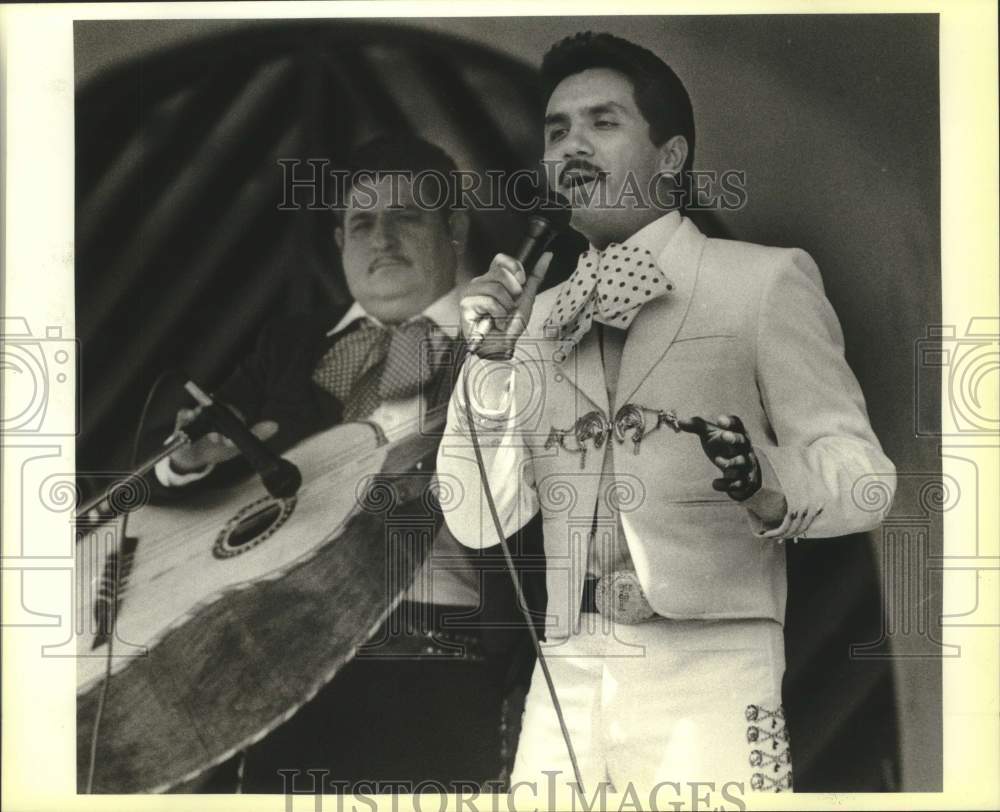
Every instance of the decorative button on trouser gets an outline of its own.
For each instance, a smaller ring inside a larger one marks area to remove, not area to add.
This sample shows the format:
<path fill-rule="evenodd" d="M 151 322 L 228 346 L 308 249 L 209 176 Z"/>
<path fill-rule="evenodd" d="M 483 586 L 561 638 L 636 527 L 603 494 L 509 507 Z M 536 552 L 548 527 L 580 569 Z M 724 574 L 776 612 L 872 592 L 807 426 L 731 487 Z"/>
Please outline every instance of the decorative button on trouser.
<path fill-rule="evenodd" d="M 610 782 L 617 792 L 626 792 L 630 784 L 646 799 L 651 788 L 668 781 L 680 785 L 687 798 L 671 796 L 667 788 L 658 792 L 658 808 L 666 808 L 673 799 L 690 804 L 690 787 L 697 781 L 713 785 L 703 787 L 718 808 L 724 785 L 735 798 L 756 791 L 791 790 L 791 758 L 781 710 L 780 686 L 784 668 L 782 625 L 772 620 L 673 620 L 658 618 L 636 625 L 588 623 L 581 617 L 581 631 L 566 638 L 548 640 L 542 645 L 578 756 L 588 799 L 601 783 Z M 512 782 L 536 782 L 540 795 L 553 783 L 565 793 L 573 773 L 543 677 L 536 666 L 527 700 Z"/>

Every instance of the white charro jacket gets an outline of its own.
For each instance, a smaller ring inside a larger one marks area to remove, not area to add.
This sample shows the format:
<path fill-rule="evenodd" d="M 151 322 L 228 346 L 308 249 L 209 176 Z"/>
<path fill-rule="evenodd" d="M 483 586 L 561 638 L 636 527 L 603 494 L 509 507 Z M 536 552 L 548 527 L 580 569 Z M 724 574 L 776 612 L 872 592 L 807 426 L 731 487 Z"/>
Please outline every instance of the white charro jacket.
<path fill-rule="evenodd" d="M 616 403 L 676 412 L 681 417 L 733 414 L 741 418 L 773 484 L 785 495 L 788 510 L 781 524 L 767 530 L 748 508 L 711 489 L 718 472 L 704 454 L 696 436 L 662 427 L 650 433 L 656 417 L 646 411 L 646 434 L 634 454 L 631 428 L 614 454 L 614 498 L 600 486 L 603 454 L 590 440 L 586 456 L 550 441 L 552 430 L 568 429 L 589 412 L 608 419 L 608 401 L 596 329 L 563 359 L 558 356 L 554 336 L 543 335 L 542 326 L 559 288 L 540 294 L 511 364 L 515 371 L 509 410 L 476 420 L 491 488 L 508 537 L 542 510 L 548 598 L 546 632 L 550 640 L 576 630 L 594 515 L 612 517 L 610 501 L 617 507 L 636 572 L 653 610 L 670 618 L 771 618 L 783 623 L 786 597 L 785 554 L 781 540 L 797 537 L 832 537 L 876 528 L 891 507 L 896 472 L 871 429 L 860 387 L 844 358 L 842 333 L 814 262 L 804 251 L 707 238 L 684 217 L 657 255 L 657 263 L 673 284 L 673 292 L 645 304 L 630 327 L 621 360 Z M 467 547 L 486 547 L 497 543 L 469 438 L 460 379 L 449 407 L 448 424 L 437 455 L 443 509 L 451 532 Z M 498 363 L 477 360 L 464 368 L 474 404 L 483 379 L 505 374 Z"/>

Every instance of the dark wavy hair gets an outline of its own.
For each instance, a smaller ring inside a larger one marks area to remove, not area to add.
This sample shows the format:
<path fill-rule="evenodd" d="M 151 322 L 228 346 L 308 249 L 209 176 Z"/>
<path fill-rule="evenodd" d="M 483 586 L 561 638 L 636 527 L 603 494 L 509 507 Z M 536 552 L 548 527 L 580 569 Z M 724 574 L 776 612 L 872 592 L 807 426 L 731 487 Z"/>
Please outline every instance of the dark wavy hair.
<path fill-rule="evenodd" d="M 594 33 L 588 31 L 569 36 L 556 43 L 544 56 L 541 69 L 545 99 L 550 98 L 557 85 L 568 77 L 591 68 L 609 68 L 624 74 L 631 83 L 636 104 L 649 126 L 649 136 L 654 145 L 659 146 L 675 135 L 684 135 L 688 145 L 688 156 L 683 169 L 686 173 L 692 167 L 695 148 L 695 131 L 693 109 L 689 95 L 681 80 L 664 61 L 647 49 L 619 37 L 606 33 Z"/>
<path fill-rule="evenodd" d="M 451 206 L 456 199 L 456 176 L 457 166 L 452 158 L 445 150 L 413 133 L 376 136 L 357 147 L 347 159 L 346 168 L 349 173 L 349 185 L 353 186 L 362 177 L 374 178 L 385 172 L 408 172 L 414 175 L 426 171 L 431 171 L 447 180 L 447 203 L 440 211 L 446 218 L 451 212 Z"/>

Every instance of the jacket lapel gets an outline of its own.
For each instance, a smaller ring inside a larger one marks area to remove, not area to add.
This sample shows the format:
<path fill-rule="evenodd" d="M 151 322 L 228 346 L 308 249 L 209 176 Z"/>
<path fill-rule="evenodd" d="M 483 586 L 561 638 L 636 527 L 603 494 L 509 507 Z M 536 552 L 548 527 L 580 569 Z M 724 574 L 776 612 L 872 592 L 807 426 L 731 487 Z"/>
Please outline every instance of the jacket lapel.
<path fill-rule="evenodd" d="M 683 218 L 675 233 L 658 257 L 657 263 L 674 286 L 672 291 L 644 305 L 630 327 L 623 353 L 617 388 L 617 403 L 624 404 L 630 402 L 653 368 L 660 362 L 674 340 L 687 314 L 696 284 L 701 258 L 707 239 L 688 218 Z"/>
<path fill-rule="evenodd" d="M 591 329 L 575 348 L 568 353 L 564 360 L 556 363 L 562 373 L 561 377 L 572 384 L 604 414 L 608 414 L 609 405 L 599 344 L 595 330 Z"/>

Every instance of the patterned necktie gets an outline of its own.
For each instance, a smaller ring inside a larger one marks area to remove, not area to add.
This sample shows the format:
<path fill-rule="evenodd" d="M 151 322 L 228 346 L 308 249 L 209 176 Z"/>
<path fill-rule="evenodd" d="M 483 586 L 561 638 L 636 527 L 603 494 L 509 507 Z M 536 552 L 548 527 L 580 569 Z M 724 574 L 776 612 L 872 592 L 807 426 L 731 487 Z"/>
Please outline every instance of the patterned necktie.
<path fill-rule="evenodd" d="M 340 337 L 318 362 L 312 377 L 318 385 L 338 398 L 344 405 L 344 422 L 367 418 L 384 400 L 398 400 L 418 395 L 431 380 L 436 369 L 429 359 L 439 340 L 432 333 L 432 322 L 424 316 L 391 329 L 366 320 L 355 329 Z"/>
<path fill-rule="evenodd" d="M 653 254 L 642 247 L 610 243 L 604 251 L 590 250 L 581 255 L 574 272 L 562 287 L 542 329 L 554 328 L 558 331 L 559 351 L 565 356 L 588 332 L 594 320 L 621 329 L 627 329 L 644 304 L 672 290 L 673 285 L 658 268 Z"/>
<path fill-rule="evenodd" d="M 437 345 L 437 340 L 432 331 L 433 323 L 427 317 L 421 317 L 405 323 L 392 330 L 384 365 L 379 383 L 379 400 L 393 400 L 412 397 L 420 392 L 422 387 L 431 380 L 433 370 L 430 361 L 434 349 Z"/>

